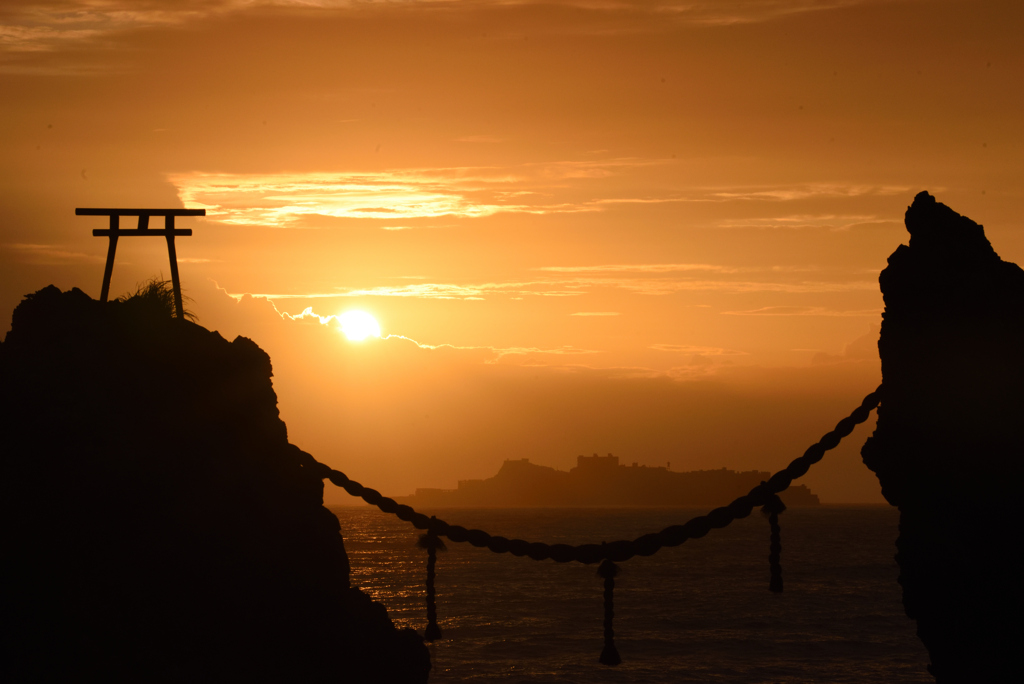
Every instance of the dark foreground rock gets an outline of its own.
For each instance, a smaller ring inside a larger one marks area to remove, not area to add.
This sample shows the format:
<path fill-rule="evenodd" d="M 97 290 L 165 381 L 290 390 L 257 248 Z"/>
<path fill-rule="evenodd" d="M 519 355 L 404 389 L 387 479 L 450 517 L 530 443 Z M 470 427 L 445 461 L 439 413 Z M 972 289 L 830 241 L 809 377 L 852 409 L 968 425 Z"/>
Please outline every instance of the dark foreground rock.
<path fill-rule="evenodd" d="M 897 248 L 879 279 L 886 305 L 879 344 L 884 390 L 876 431 L 861 451 L 865 463 L 878 475 L 885 498 L 902 511 L 897 555 L 906 613 L 917 621 L 918 633 L 931 655 L 931 670 L 938 682 L 1018 682 L 1023 678 L 1020 647 L 1024 633 L 1024 572 L 1020 502 L 1024 486 L 1024 270 L 999 258 L 978 225 L 921 192 L 905 214 L 911 244 Z"/>
<path fill-rule="evenodd" d="M 430 665 L 428 652 L 416 632 L 394 628 L 383 607 L 349 585 L 349 567 L 337 520 L 322 504 L 322 481 L 302 467 L 277 410 L 269 357 L 254 342 L 241 337 L 231 342 L 189 321 L 174 319 L 143 301 L 99 303 L 78 290 L 64 293 L 51 286 L 25 299 L 15 312 L 12 329 L 0 348 L 0 424 L 3 549 L 2 584 L 3 658 L 0 669 L 4 681 L 164 681 L 425 682 Z"/>

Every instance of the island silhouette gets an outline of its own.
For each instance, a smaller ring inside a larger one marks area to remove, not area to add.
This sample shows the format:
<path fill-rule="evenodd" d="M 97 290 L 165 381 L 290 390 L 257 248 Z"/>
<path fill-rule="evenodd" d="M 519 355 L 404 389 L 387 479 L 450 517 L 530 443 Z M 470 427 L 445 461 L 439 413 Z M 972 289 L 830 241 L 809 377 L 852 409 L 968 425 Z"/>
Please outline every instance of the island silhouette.
<path fill-rule="evenodd" d="M 642 466 L 635 462 L 628 466 L 620 464 L 617 455 L 578 455 L 576 467 L 566 471 L 531 463 L 528 458 L 505 460 L 497 474 L 489 479 L 460 480 L 456 489 L 418 488 L 412 496 L 395 498 L 399 502 L 418 508 L 475 507 L 480 508 L 509 507 L 712 507 L 741 496 L 771 476 L 770 472 L 721 469 L 678 472 L 665 467 Z M 805 485 L 792 485 L 780 496 L 787 506 L 819 506 L 820 500 Z"/>

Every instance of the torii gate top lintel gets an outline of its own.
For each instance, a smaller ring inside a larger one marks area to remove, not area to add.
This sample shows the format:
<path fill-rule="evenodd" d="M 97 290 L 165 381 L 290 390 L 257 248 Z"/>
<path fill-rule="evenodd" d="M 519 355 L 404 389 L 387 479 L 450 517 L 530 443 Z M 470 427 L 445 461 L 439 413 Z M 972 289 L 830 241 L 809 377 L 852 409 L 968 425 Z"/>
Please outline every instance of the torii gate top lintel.
<path fill-rule="evenodd" d="M 178 216 L 205 216 L 205 209 L 187 209 L 181 208 L 161 209 L 97 208 L 76 208 L 75 214 L 82 216 L 109 216 L 109 229 L 93 229 L 93 236 L 105 236 L 109 238 L 108 251 L 101 294 L 101 301 L 107 302 L 117 240 L 121 236 L 164 236 L 167 240 L 177 318 L 183 318 L 184 314 L 174 241 L 174 236 L 192 236 L 192 229 L 174 229 L 174 218 Z M 120 216 L 138 216 L 138 225 L 137 229 L 120 229 Z M 149 219 L 152 215 L 164 217 L 164 228 L 149 230 Z"/>
<path fill-rule="evenodd" d="M 205 216 L 206 209 L 188 209 L 182 208 L 160 209 L 120 208 L 76 208 L 75 215 L 88 215 L 93 216 L 102 215 L 111 216 L 113 215 L 122 216 Z"/>

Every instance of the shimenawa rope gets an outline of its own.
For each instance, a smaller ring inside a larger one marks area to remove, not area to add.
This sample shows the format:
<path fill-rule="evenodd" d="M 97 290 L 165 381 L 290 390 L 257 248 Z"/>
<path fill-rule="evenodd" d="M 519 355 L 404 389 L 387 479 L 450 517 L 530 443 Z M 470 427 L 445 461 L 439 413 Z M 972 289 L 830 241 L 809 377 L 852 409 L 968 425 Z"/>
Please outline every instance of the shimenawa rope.
<path fill-rule="evenodd" d="M 704 537 L 711 529 L 724 528 L 734 520 L 749 516 L 755 506 L 761 506 L 771 525 L 770 567 L 771 575 L 769 589 L 775 593 L 783 590 L 780 560 L 781 548 L 778 515 L 786 509 L 778 495 L 819 461 L 858 425 L 866 421 L 881 399 L 882 385 L 862 400 L 861 405 L 786 467 L 729 504 L 687 521 L 635 539 L 585 545 L 547 544 L 497 536 L 478 529 L 469 529 L 420 513 L 350 479 L 345 474 L 317 461 L 311 456 L 296 448 L 301 465 L 313 469 L 315 473 L 379 509 L 428 532 L 420 538 L 420 546 L 428 551 L 427 582 L 428 625 L 425 636 L 428 641 L 440 638 L 441 632 L 437 624 L 434 582 L 437 549 L 444 549 L 442 536 L 456 543 L 468 542 L 474 546 L 539 561 L 549 559 L 562 563 L 573 561 L 589 564 L 602 562 L 599 572 L 605 583 L 605 645 L 599 661 L 613 666 L 622 662 L 613 642 L 614 633 L 612 627 L 614 578 L 619 568 L 614 564 L 639 556 L 651 556 L 664 547 L 679 546 L 688 539 Z"/>

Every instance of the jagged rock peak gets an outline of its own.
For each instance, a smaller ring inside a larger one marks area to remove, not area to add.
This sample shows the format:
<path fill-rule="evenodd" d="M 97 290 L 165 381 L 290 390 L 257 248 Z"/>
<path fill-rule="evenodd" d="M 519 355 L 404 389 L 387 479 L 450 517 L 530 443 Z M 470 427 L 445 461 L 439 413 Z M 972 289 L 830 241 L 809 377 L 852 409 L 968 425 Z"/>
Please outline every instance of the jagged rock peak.
<path fill-rule="evenodd" d="M 930 325 L 960 326 L 960 334 L 971 336 L 971 321 L 1015 320 L 1024 312 L 1021 295 L 1024 291 L 1024 272 L 1015 264 L 1001 260 L 986 237 L 982 226 L 939 202 L 927 192 L 920 192 L 906 211 L 905 223 L 911 238 L 908 245 L 900 245 L 888 259 L 888 267 L 881 272 L 879 280 L 886 307 L 883 317 L 882 339 L 885 344 L 887 323 L 892 327 L 893 317 L 906 312 L 908 321 L 930 320 Z M 918 324 L 914 329 L 921 335 L 934 333 Z M 886 359 L 883 353 L 883 376 Z"/>
<path fill-rule="evenodd" d="M 955 252 L 963 255 L 986 256 L 999 259 L 984 233 L 983 227 L 938 201 L 925 190 L 916 195 L 913 202 L 908 208 L 905 215 L 905 225 L 911 236 L 910 246 L 916 250 L 938 250 L 944 252 Z"/>

